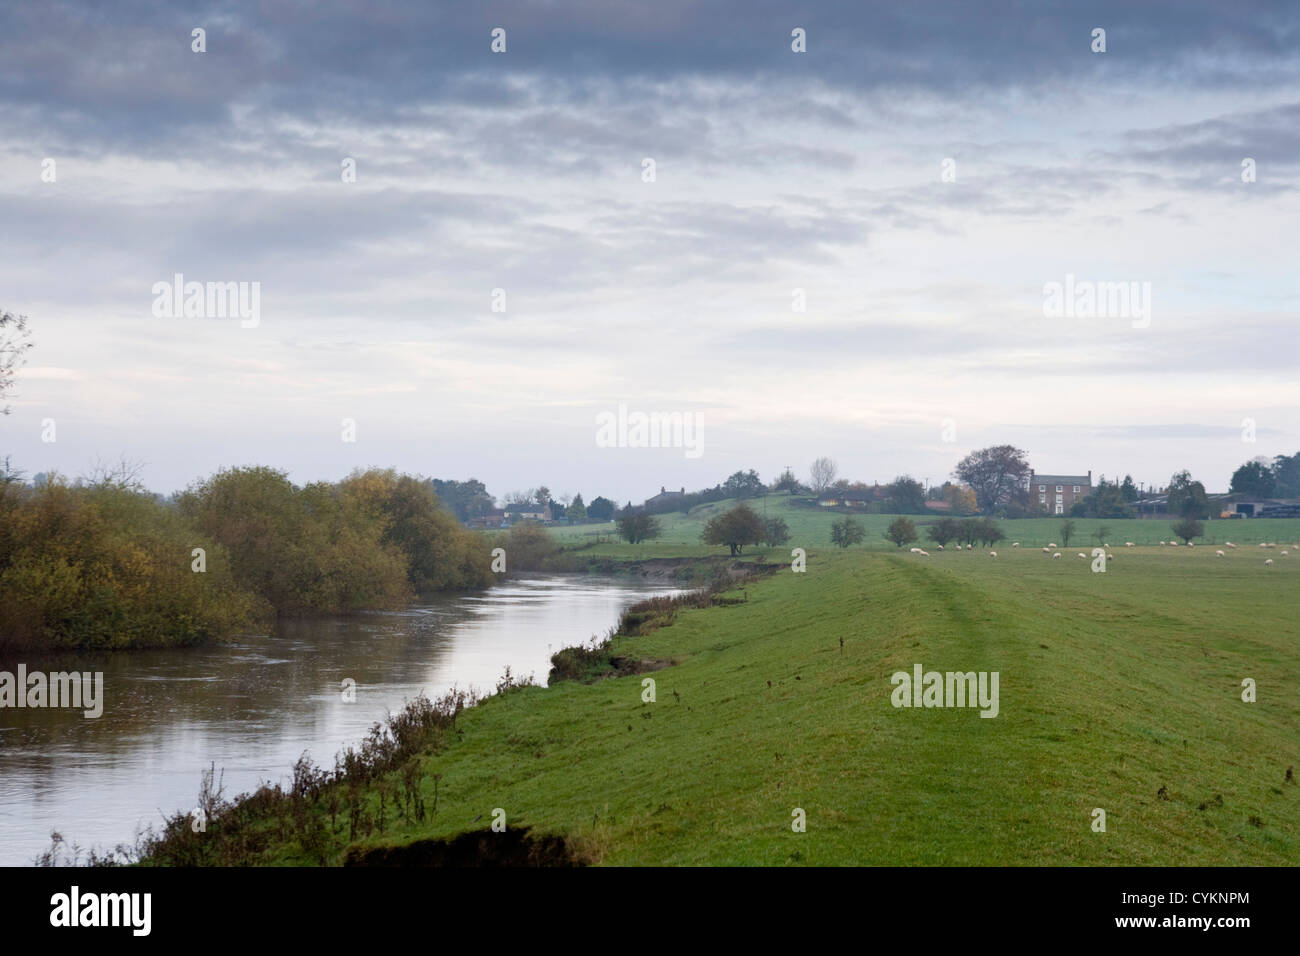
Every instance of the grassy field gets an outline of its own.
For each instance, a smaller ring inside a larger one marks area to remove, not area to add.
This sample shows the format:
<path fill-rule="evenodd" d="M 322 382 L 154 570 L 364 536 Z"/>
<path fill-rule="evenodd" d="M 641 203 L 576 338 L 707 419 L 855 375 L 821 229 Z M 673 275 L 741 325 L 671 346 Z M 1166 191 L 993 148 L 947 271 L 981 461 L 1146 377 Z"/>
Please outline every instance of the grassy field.
<path fill-rule="evenodd" d="M 461 715 L 462 739 L 424 761 L 422 791 L 432 805 L 433 774 L 440 774 L 437 814 L 420 825 L 396 821 L 365 845 L 387 846 L 487 829 L 494 808 L 504 809 L 509 827 L 562 836 L 590 861 L 606 864 L 878 864 L 1283 865 L 1300 863 L 1300 786 L 1286 781 L 1288 768 L 1300 763 L 1300 627 L 1300 555 L 1242 549 L 1217 559 L 1211 549 L 1124 549 L 1101 575 L 1071 554 L 1055 561 L 1029 549 L 919 555 L 813 548 L 805 575 L 785 571 L 745 586 L 744 603 L 680 612 L 675 623 L 643 637 L 618 639 L 618 653 L 675 662 L 656 673 L 657 702 L 642 702 L 642 676 L 510 692 Z M 920 662 L 926 669 L 999 672 L 1000 714 L 988 720 L 972 709 L 893 708 L 890 675 Z M 265 862 L 315 862 L 288 838 L 272 845 Z M 1257 681 L 1258 702 L 1241 700 L 1243 677 Z M 347 839 L 331 836 L 330 860 L 342 860 Z M 1106 833 L 1091 830 L 1093 808 L 1106 810 Z M 806 811 L 807 832 L 791 831 L 794 808 Z"/>
<path fill-rule="evenodd" d="M 567 545 L 584 545 L 584 553 L 635 559 L 720 554 L 726 549 L 705 547 L 699 539 L 706 520 L 738 504 L 734 499 L 698 506 L 688 514 L 673 513 L 657 517 L 664 531 L 660 538 L 631 547 L 619 539 L 613 523 L 550 528 L 555 537 Z M 792 535 L 785 554 L 792 548 L 830 546 L 830 525 L 844 515 L 799 505 L 787 495 L 771 495 L 748 502 L 758 513 L 785 519 Z M 1300 543 L 1300 519 L 1217 519 L 1204 522 L 1205 534 L 1195 543 L 1219 545 L 1225 541 L 1256 546 L 1262 542 L 1276 542 L 1282 547 Z M 1076 527 L 1071 542 L 1080 548 L 1097 544 L 1092 533 L 1103 526 L 1110 529 L 1106 539 L 1112 546 L 1122 546 L 1125 541 L 1154 546 L 1173 537 L 1169 519 L 1073 519 Z M 1020 540 L 1022 547 L 1041 547 L 1051 542 L 1061 543 L 1060 532 L 1062 517 L 1004 520 L 999 523 L 1008 537 L 999 548 Z M 896 515 L 859 515 L 854 518 L 863 525 L 867 536 L 858 549 L 893 551 L 898 549 L 882 535 Z M 923 523 L 939 517 L 912 515 L 921 536 L 920 546 L 927 547 Z"/>

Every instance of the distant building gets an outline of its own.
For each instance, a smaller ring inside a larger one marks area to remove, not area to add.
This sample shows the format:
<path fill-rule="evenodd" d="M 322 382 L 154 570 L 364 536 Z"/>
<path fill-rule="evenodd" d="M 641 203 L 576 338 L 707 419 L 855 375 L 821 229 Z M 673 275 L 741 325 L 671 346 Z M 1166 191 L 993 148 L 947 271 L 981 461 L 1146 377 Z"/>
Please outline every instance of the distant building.
<path fill-rule="evenodd" d="M 1051 514 L 1068 514 L 1073 504 L 1088 496 L 1092 492 L 1091 470 L 1085 475 L 1052 475 L 1030 472 L 1029 487 L 1030 501 L 1044 508 Z"/>
<path fill-rule="evenodd" d="M 525 520 L 532 520 L 541 523 L 548 523 L 551 518 L 550 507 L 533 504 L 508 504 L 504 510 L 507 518 L 510 522 Z"/>
<path fill-rule="evenodd" d="M 643 507 L 648 507 L 670 502 L 685 497 L 685 490 L 683 486 L 679 492 L 670 492 L 666 491 L 665 487 L 661 485 L 661 492 L 645 500 Z"/>

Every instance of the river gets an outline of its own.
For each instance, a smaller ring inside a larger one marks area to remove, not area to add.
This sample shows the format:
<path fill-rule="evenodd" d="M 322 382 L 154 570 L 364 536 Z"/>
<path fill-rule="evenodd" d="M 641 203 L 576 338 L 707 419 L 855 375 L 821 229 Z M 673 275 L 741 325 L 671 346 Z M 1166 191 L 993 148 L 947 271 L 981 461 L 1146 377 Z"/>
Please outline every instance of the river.
<path fill-rule="evenodd" d="M 211 765 L 223 772 L 226 796 L 254 789 L 259 783 L 288 781 L 293 763 L 307 750 L 316 763 L 329 767 L 341 747 L 359 742 L 371 725 L 421 691 L 434 698 L 452 686 L 490 692 L 508 665 L 514 675 L 545 684 L 552 652 L 606 634 L 627 606 L 653 593 L 672 593 L 670 589 L 620 580 L 565 575 L 515 579 L 483 592 L 443 597 L 398 611 L 281 624 L 274 635 L 242 638 L 236 643 L 193 649 L 136 652 L 44 662 L 27 660 L 28 669 L 103 671 L 105 708 L 98 719 L 67 709 L 0 709 L 0 865 L 27 865 L 49 845 L 52 829 L 85 848 L 131 843 L 137 828 L 161 823 L 161 813 L 194 807 L 202 771 Z M 344 701 L 343 681 L 355 680 L 355 702 Z"/>

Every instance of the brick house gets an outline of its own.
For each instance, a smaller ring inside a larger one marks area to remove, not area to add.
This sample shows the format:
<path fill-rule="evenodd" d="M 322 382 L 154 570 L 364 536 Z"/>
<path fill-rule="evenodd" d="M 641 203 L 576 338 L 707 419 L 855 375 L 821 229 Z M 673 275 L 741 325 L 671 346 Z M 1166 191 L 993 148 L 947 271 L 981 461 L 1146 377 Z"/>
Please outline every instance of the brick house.
<path fill-rule="evenodd" d="M 685 490 L 683 486 L 680 491 L 668 492 L 663 485 L 661 487 L 661 492 L 645 500 L 643 507 L 651 507 L 685 497 Z"/>
<path fill-rule="evenodd" d="M 1085 475 L 1053 475 L 1030 472 L 1028 487 L 1030 503 L 1039 505 L 1050 514 L 1059 515 L 1069 514 L 1072 505 L 1090 494 L 1092 490 L 1091 470 Z"/>

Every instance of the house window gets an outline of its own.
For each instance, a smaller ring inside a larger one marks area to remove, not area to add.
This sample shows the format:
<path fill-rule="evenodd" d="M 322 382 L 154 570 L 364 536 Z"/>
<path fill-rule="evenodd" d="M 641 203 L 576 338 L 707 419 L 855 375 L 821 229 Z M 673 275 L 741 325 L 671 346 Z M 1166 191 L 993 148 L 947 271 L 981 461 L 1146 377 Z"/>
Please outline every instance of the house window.
<path fill-rule="evenodd" d="M 1056 502 L 1060 503 L 1061 502 L 1063 501 L 1063 495 L 1061 494 L 1057 494 L 1056 497 Z"/>
<path fill-rule="evenodd" d="M 1046 495 L 1044 494 L 1040 494 L 1040 504 L 1045 504 L 1046 502 Z"/>
<path fill-rule="evenodd" d="M 1078 485 L 1074 485 L 1073 488 L 1073 493 L 1075 494 L 1079 494 L 1080 492 L 1080 486 Z"/>
<path fill-rule="evenodd" d="M 1059 493 L 1063 492 L 1063 486 L 1057 484 L 1056 488 L 1056 492 Z"/>
<path fill-rule="evenodd" d="M 1039 492 L 1045 492 L 1046 490 L 1046 486 L 1041 484 L 1040 484 L 1038 488 Z"/>
<path fill-rule="evenodd" d="M 1063 514 L 1063 504 L 1059 502 L 1056 505 L 1055 514 Z"/>

